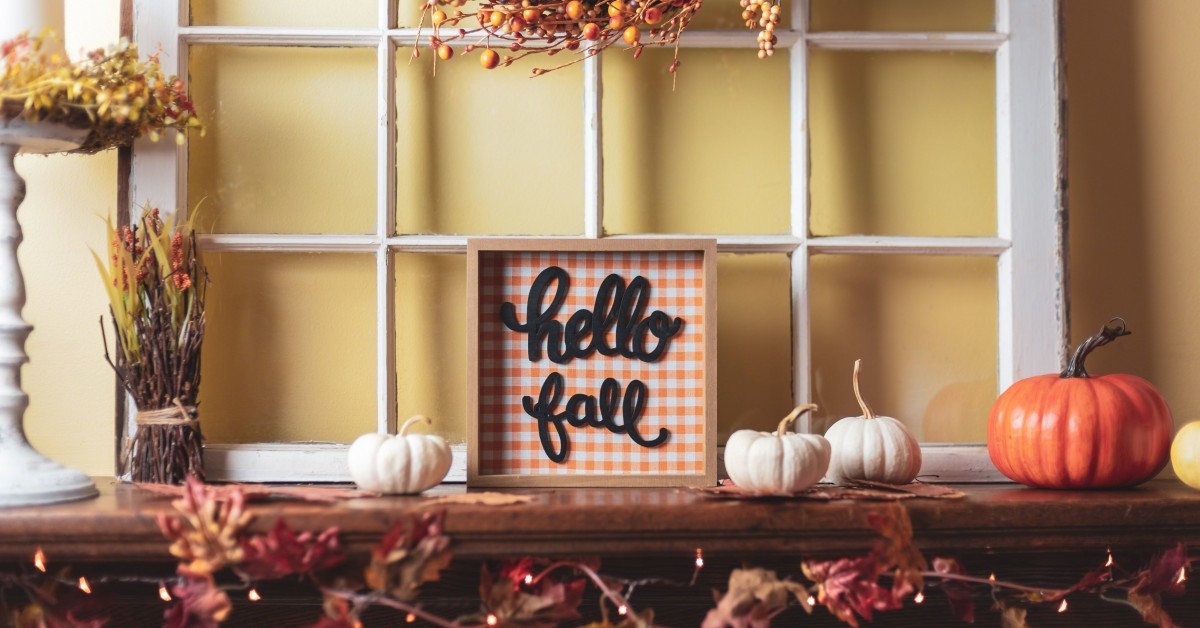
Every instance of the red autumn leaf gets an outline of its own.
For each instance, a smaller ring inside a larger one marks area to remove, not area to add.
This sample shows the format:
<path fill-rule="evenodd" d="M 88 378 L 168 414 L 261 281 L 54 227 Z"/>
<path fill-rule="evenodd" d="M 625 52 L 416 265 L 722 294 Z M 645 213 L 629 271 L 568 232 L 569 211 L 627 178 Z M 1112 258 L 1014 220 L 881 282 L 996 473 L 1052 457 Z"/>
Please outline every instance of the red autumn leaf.
<path fill-rule="evenodd" d="M 1186 549 L 1182 542 L 1174 547 L 1154 557 L 1148 566 L 1134 576 L 1134 583 L 1127 595 L 1130 604 L 1140 612 L 1144 621 L 1150 624 L 1155 624 L 1162 628 L 1175 628 L 1176 624 L 1162 606 L 1162 593 L 1177 594 L 1184 592 L 1184 584 L 1179 576 L 1189 564 Z"/>
<path fill-rule="evenodd" d="M 952 580 L 942 580 L 940 587 L 950 603 L 953 614 L 961 620 L 970 623 L 974 623 L 975 605 L 973 594 L 973 587 L 968 583 Z M 933 570 L 940 574 L 966 575 L 965 569 L 957 559 L 937 557 L 933 559 Z"/>
<path fill-rule="evenodd" d="M 802 565 L 805 575 L 818 585 L 817 600 L 842 621 L 852 626 L 859 626 L 857 616 L 870 621 L 874 612 L 897 609 L 902 606 L 901 600 L 893 595 L 893 590 L 879 585 L 879 577 L 886 569 L 881 545 L 877 544 L 871 553 L 864 556 L 830 561 L 805 561 Z"/>
<path fill-rule="evenodd" d="M 181 566 L 178 572 L 183 579 L 172 587 L 172 592 L 175 602 L 166 612 L 164 618 L 164 628 L 215 628 L 228 617 L 233 607 L 227 595 L 216 584 L 211 574 L 192 572 Z"/>
<path fill-rule="evenodd" d="M 413 517 L 407 526 L 403 520 L 395 523 L 372 553 L 371 560 L 364 574 L 367 585 L 376 591 L 386 593 L 402 601 L 415 600 L 421 584 L 439 579 L 441 570 L 448 566 L 452 558 L 449 548 L 451 542 L 449 537 L 443 534 L 445 511 L 441 510 Z"/>
<path fill-rule="evenodd" d="M 252 579 L 276 579 L 295 574 L 309 574 L 334 567 L 344 562 L 345 558 L 340 542 L 338 527 L 331 527 L 315 537 L 311 532 L 297 533 L 289 527 L 283 519 L 279 519 L 267 535 L 256 535 L 243 541 L 243 561 L 239 568 Z"/>
<path fill-rule="evenodd" d="M 911 521 L 905 508 L 897 504 L 883 509 L 868 512 L 868 524 L 884 538 L 883 552 L 886 566 L 895 570 L 893 582 L 893 597 L 900 600 L 912 593 L 921 590 L 924 584 L 921 573 L 929 569 L 928 563 L 913 541 L 913 530 Z"/>
<path fill-rule="evenodd" d="M 564 622 L 580 618 L 578 610 L 586 583 L 583 578 L 561 581 L 546 576 L 526 586 L 524 576 L 532 565 L 532 559 L 523 559 L 518 561 L 506 561 L 501 567 L 495 580 L 485 564 L 482 569 L 480 591 L 485 612 L 496 617 L 499 626 L 530 628 L 552 628 Z"/>

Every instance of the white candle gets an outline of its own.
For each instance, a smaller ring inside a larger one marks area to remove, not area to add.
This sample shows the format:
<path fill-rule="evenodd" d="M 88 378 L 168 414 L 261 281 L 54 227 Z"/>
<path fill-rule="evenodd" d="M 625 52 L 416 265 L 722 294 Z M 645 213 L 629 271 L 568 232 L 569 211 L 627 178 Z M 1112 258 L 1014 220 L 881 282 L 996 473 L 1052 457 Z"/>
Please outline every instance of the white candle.
<path fill-rule="evenodd" d="M 26 31 L 33 35 L 38 35 L 45 29 L 53 30 L 61 40 L 64 30 L 63 0 L 0 0 L 0 41 L 7 41 Z"/>

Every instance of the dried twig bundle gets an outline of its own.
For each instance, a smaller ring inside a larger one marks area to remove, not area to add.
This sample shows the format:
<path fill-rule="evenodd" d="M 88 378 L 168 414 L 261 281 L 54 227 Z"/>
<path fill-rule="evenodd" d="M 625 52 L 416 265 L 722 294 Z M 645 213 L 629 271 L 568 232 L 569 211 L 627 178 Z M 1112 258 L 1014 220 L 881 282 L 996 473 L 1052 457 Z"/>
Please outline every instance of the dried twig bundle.
<path fill-rule="evenodd" d="M 115 358 L 111 356 L 105 340 L 105 356 L 125 390 L 132 396 L 138 408 L 136 436 L 125 446 L 122 463 L 135 482 L 180 483 L 190 474 L 203 478 L 202 439 L 196 407 L 200 381 L 201 346 L 205 329 L 204 304 L 207 274 L 198 257 L 192 221 L 177 228 L 172 219 L 164 222 L 157 208 L 148 212 L 138 226 L 109 229 L 108 261 L 96 260 L 110 297 L 110 312 L 116 340 Z"/>

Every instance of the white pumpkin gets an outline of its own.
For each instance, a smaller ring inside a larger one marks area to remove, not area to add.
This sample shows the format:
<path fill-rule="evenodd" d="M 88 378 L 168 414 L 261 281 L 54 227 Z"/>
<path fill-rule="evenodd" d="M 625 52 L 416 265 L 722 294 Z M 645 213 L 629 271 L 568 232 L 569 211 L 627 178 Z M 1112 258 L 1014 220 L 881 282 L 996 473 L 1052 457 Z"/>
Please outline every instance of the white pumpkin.
<path fill-rule="evenodd" d="M 899 485 L 911 483 L 919 473 L 922 462 L 920 445 L 901 422 L 891 417 L 875 415 L 863 399 L 859 385 L 861 360 L 856 360 L 853 375 L 853 388 L 855 396 L 863 412 L 863 416 L 842 418 L 827 430 L 825 435 L 832 447 L 832 455 L 827 477 L 833 483 L 844 484 L 858 479 Z"/>
<path fill-rule="evenodd" d="M 817 483 L 825 474 L 830 461 L 831 450 L 830 443 L 820 435 L 800 434 L 792 432 L 793 422 L 804 412 L 817 409 L 817 405 L 807 404 L 796 408 L 781 421 L 775 433 L 760 432 L 752 430 L 740 430 L 732 434 L 726 443 L 724 458 L 727 473 L 736 485 L 746 490 L 779 493 L 791 493 L 805 489 Z"/>
<path fill-rule="evenodd" d="M 363 490 L 388 494 L 415 494 L 437 485 L 444 479 L 451 466 L 452 454 L 448 443 L 439 436 L 427 434 L 408 434 L 409 428 L 416 422 L 432 423 L 428 417 L 417 415 L 408 419 L 395 436 L 376 433 L 365 434 L 356 439 L 349 449 L 348 458 L 350 475 L 359 488 Z"/>

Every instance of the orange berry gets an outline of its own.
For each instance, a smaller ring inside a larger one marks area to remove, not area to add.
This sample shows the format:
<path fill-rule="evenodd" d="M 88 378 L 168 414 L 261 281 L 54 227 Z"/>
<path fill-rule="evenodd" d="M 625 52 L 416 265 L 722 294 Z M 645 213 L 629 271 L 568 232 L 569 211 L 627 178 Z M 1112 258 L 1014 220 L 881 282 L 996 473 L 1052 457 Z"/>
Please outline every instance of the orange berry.
<path fill-rule="evenodd" d="M 621 0 L 613 0 L 608 6 L 607 12 L 611 16 L 619 15 L 624 12 L 625 7 L 625 3 Z"/>
<path fill-rule="evenodd" d="M 522 12 L 522 16 L 524 20 L 528 23 L 533 23 L 540 19 L 542 15 L 540 9 L 528 8 Z"/>
<path fill-rule="evenodd" d="M 508 22 L 508 28 L 510 32 L 515 33 L 521 32 L 527 25 L 524 19 L 515 15 L 514 17 L 510 18 Z"/>
<path fill-rule="evenodd" d="M 577 20 L 584 14 L 583 3 L 578 0 L 570 0 L 566 6 L 566 12 L 569 18 Z"/>
<path fill-rule="evenodd" d="M 454 53 L 452 47 L 447 44 L 443 44 L 438 47 L 437 52 L 440 59 L 446 61 L 452 58 Z"/>
<path fill-rule="evenodd" d="M 432 20 L 433 25 L 439 26 L 446 21 L 447 17 L 445 12 L 441 10 L 438 10 L 433 13 Z"/>
<path fill-rule="evenodd" d="M 625 42 L 630 45 L 635 45 L 640 39 L 640 30 L 635 26 L 632 25 L 625 28 L 622 34 L 622 36 Z"/>
<path fill-rule="evenodd" d="M 600 29 L 597 24 L 588 22 L 583 28 L 582 31 L 584 38 L 594 41 L 600 38 Z"/>
<path fill-rule="evenodd" d="M 480 63 L 482 67 L 489 70 L 496 68 L 499 64 L 499 55 L 494 50 L 486 49 L 480 54 Z"/>
<path fill-rule="evenodd" d="M 506 18 L 505 14 L 499 11 L 493 11 L 489 18 L 489 24 L 494 27 L 499 27 L 503 25 Z"/>
<path fill-rule="evenodd" d="M 662 21 L 663 13 L 661 9 L 657 7 L 649 7 L 644 10 L 643 15 L 646 22 L 651 25 L 655 25 Z"/>
<path fill-rule="evenodd" d="M 613 31 L 620 29 L 624 26 L 625 22 L 623 16 L 619 14 L 611 16 L 608 23 L 608 28 Z"/>

